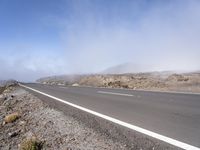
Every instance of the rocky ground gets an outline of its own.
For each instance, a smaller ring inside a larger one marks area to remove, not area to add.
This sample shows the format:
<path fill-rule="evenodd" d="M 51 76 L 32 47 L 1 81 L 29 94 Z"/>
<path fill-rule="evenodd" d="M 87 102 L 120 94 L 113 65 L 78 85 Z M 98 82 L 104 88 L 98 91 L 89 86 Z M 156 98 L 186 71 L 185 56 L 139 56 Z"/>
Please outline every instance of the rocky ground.
<path fill-rule="evenodd" d="M 63 77 L 58 76 L 39 79 L 38 82 L 45 84 L 52 84 L 71 85 L 80 86 L 78 85 L 85 86 L 105 87 L 114 88 L 124 88 L 142 90 L 166 91 L 190 92 L 200 93 L 200 74 L 199 72 L 187 73 L 178 73 L 180 74 L 169 72 L 153 72 L 149 73 L 145 73 L 125 74 L 109 74 L 105 75 L 105 74 L 84 75 L 78 76 L 79 75 L 71 76 L 61 76 Z"/>
<path fill-rule="evenodd" d="M 98 133 L 84 125 L 79 122 L 73 118 L 69 116 L 64 115 L 63 113 L 53 109 L 39 99 L 34 96 L 23 89 L 16 85 L 11 85 L 6 87 L 0 88 L 2 93 L 0 93 L 0 149 L 5 150 L 14 150 L 18 149 L 25 150 L 36 150 L 40 149 L 57 150 L 76 150 L 80 149 L 83 150 L 85 149 L 90 150 L 96 149 L 100 150 L 105 149 L 111 149 L 120 150 L 127 149 L 127 147 L 118 142 L 114 142 L 103 134 Z"/>

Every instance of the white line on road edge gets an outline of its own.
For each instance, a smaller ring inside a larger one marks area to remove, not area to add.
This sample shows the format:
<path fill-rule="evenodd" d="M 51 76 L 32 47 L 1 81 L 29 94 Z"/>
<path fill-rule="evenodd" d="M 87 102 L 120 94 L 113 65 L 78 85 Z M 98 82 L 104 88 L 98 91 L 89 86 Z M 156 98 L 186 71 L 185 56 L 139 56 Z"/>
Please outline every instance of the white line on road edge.
<path fill-rule="evenodd" d="M 130 97 L 135 95 L 121 93 L 108 92 L 104 91 L 99 91 L 96 93 L 107 94 L 115 95 L 126 96 L 130 96 Z"/>
<path fill-rule="evenodd" d="M 179 94 L 194 95 L 200 95 L 200 93 L 191 92 L 187 92 L 175 91 L 165 91 L 151 90 L 138 89 L 134 89 L 122 88 L 118 88 L 114 87 L 116 88 L 108 87 L 101 87 L 87 86 L 81 86 L 79 85 L 78 87 L 86 88 L 84 87 L 89 88 L 104 89 L 108 90 L 106 89 L 117 90 L 121 90 L 134 91 L 132 92 L 136 91 L 147 92 L 160 93 L 175 94 Z"/>
<path fill-rule="evenodd" d="M 183 149 L 190 150 L 200 150 L 200 148 L 182 142 L 165 136 L 159 134 L 142 128 L 125 122 L 119 120 L 108 116 L 94 111 L 83 107 L 66 101 L 56 97 L 50 95 L 39 91 L 21 84 L 18 84 L 21 86 L 36 92 L 41 94 L 58 101 L 66 104 L 81 110 L 89 113 L 102 118 L 112 122 L 123 126 L 136 131 L 144 134 L 149 136 L 160 140 L 170 144 L 178 147 Z"/>
<path fill-rule="evenodd" d="M 64 89 L 68 89 L 68 87 L 64 87 L 60 86 L 62 87 L 58 87 Z"/>

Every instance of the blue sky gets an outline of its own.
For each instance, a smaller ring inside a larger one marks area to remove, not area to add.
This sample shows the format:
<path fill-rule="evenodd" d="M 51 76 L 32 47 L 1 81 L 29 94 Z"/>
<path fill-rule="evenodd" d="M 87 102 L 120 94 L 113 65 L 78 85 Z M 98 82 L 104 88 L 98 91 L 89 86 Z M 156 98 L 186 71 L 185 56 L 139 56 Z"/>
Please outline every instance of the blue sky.
<path fill-rule="evenodd" d="M 129 62 L 136 64 L 149 66 L 148 71 L 175 70 L 182 70 L 186 71 L 195 70 L 200 70 L 200 46 L 199 42 L 200 36 L 200 1 L 196 0 L 169 0 L 165 1 L 141 0 L 0 0 L 0 7 L 0 68 L 1 72 L 0 79 L 14 78 L 20 80 L 29 81 L 34 80 L 42 76 L 58 74 L 85 73 L 93 73 L 101 71 L 112 66 Z"/>

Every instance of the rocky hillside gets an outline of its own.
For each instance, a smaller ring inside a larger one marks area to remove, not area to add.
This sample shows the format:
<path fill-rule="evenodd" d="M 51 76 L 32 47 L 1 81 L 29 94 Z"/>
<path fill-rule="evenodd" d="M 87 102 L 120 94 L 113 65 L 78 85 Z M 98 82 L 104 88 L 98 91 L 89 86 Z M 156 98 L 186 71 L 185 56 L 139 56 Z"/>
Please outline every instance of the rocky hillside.
<path fill-rule="evenodd" d="M 104 74 L 82 75 L 76 75 L 73 79 L 72 76 L 67 76 L 66 74 L 65 78 L 60 78 L 59 76 L 55 77 L 41 78 L 43 79 L 36 80 L 39 82 L 45 84 L 55 84 L 60 85 L 58 84 L 67 85 L 73 85 L 101 87 L 119 88 L 138 89 L 166 91 L 172 91 L 193 92 L 200 92 L 200 73 L 196 72 L 197 73 L 184 73 L 178 74 L 170 72 L 152 72 L 148 73 L 144 73 L 124 74 Z M 72 78 L 73 80 L 69 80 Z"/>

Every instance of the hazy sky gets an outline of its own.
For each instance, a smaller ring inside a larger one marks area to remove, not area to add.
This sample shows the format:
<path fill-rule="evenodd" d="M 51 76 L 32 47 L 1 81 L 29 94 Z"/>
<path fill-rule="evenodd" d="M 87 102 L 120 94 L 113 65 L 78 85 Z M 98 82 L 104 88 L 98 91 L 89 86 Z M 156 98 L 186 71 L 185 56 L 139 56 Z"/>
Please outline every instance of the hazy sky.
<path fill-rule="evenodd" d="M 200 70 L 200 0 L 159 0 L 155 1 L 151 0 L 58 0 L 0 0 L 0 79 L 14 78 L 19 80 L 30 81 L 42 76 L 57 74 L 80 73 L 92 73 L 101 71 L 109 67 L 120 64 L 130 62 L 134 64 L 145 65 L 151 66 L 151 71 L 160 70 Z"/>

